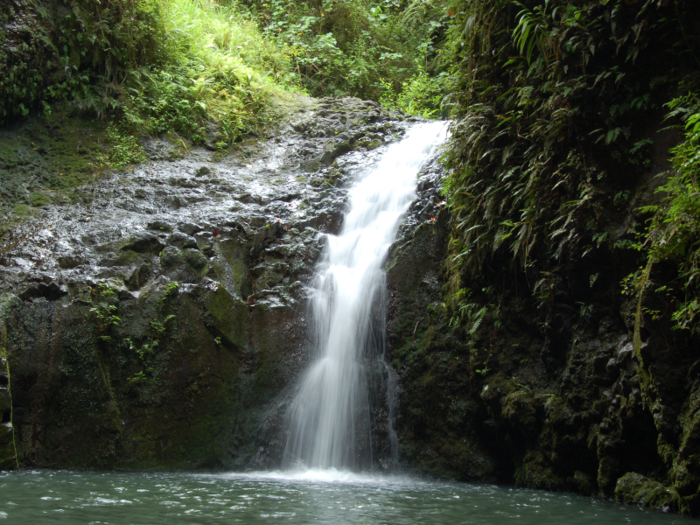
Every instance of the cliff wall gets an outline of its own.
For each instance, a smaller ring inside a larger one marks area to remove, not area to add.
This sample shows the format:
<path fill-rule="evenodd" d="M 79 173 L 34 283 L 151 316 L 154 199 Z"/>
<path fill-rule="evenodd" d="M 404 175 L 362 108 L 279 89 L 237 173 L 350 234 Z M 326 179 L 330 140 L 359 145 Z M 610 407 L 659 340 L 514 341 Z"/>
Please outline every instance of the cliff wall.
<path fill-rule="evenodd" d="M 0 264 L 2 359 L 0 394 L 2 466 L 113 468 L 262 468 L 278 464 L 284 443 L 282 420 L 291 387 L 308 362 L 304 290 L 323 242 L 323 233 L 337 231 L 349 180 L 406 130 L 401 116 L 382 110 L 377 104 L 349 99 L 300 100 L 290 104 L 287 119 L 264 141 L 252 138 L 230 155 L 197 148 L 187 151 L 162 139 L 142 139 L 150 159 L 131 170 L 107 172 L 90 185 L 80 187 L 81 199 L 60 204 L 46 203 L 6 237 Z M 52 162 L 8 165 L 7 174 L 16 178 L 33 177 Z M 20 126 L 10 131 L 18 155 L 39 156 Z"/>

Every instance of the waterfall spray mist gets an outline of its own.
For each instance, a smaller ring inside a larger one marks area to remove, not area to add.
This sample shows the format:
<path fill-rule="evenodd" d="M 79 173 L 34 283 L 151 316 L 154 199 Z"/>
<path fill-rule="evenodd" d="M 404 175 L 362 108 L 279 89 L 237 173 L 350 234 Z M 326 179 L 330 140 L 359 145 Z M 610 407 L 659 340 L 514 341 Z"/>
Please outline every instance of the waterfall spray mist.
<path fill-rule="evenodd" d="M 315 360 L 302 378 L 289 412 L 289 435 L 284 454 L 285 467 L 354 469 L 371 467 L 371 426 L 365 360 L 368 355 L 383 350 L 383 318 L 379 328 L 373 325 L 373 307 L 385 284 L 382 266 L 388 250 L 394 241 L 401 218 L 416 195 L 417 174 L 446 136 L 446 123 L 434 122 L 415 125 L 403 140 L 390 146 L 374 168 L 358 181 L 349 193 L 349 209 L 339 236 L 329 235 L 312 283 L 310 306 L 314 328 Z"/>

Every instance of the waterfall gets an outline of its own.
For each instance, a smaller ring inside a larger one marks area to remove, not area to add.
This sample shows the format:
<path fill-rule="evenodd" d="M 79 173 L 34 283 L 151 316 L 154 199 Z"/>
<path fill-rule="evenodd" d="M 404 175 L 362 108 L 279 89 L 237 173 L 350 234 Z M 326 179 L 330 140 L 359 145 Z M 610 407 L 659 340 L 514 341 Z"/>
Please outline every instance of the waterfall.
<path fill-rule="evenodd" d="M 366 370 L 366 358 L 383 352 L 383 314 L 378 327 L 373 309 L 385 285 L 383 263 L 389 248 L 394 241 L 402 217 L 415 197 L 418 172 L 445 138 L 446 122 L 419 123 L 410 129 L 403 140 L 390 146 L 374 168 L 365 173 L 349 191 L 349 206 L 340 235 L 329 235 L 311 284 L 310 307 L 314 329 L 315 360 L 302 378 L 289 410 L 289 434 L 284 454 L 284 462 L 287 467 L 354 469 L 371 467 L 371 427 Z"/>

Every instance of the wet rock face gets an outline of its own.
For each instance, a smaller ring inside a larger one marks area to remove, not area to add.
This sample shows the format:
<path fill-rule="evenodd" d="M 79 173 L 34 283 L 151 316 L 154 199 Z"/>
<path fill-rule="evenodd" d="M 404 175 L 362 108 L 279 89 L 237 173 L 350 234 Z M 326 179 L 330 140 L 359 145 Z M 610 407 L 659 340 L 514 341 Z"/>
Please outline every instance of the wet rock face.
<path fill-rule="evenodd" d="M 42 217 L 12 232 L 15 241 L 0 262 L 0 287 L 3 303 L 2 327 L 11 377 L 14 434 L 20 464 L 59 467 L 131 468 L 264 467 L 276 464 L 285 438 L 281 433 L 287 393 L 309 360 L 306 346 L 305 289 L 326 234 L 339 229 L 348 183 L 380 155 L 384 145 L 401 137 L 407 124 L 373 104 L 350 98 L 303 102 L 289 117 L 288 122 L 264 141 L 245 143 L 236 153 L 222 158 L 205 149 L 194 149 L 184 158 L 168 155 L 171 147 L 159 138 L 144 144 L 151 159 L 130 172 L 115 172 L 83 190 L 83 204 L 48 207 Z M 4 386 L 0 375 L 0 411 L 4 406 Z"/>
<path fill-rule="evenodd" d="M 554 317 L 558 330 L 543 336 L 535 307 L 516 293 L 504 294 L 499 305 L 473 307 L 469 312 L 480 322 L 468 324 L 466 332 L 455 329 L 444 302 L 446 285 L 443 270 L 447 253 L 449 214 L 440 205 L 439 180 L 427 180 L 393 250 L 388 272 L 389 306 L 387 325 L 387 355 L 399 375 L 400 392 L 397 422 L 403 465 L 441 477 L 513 483 L 522 486 L 612 496 L 618 479 L 631 470 L 654 476 L 664 472 L 652 416 L 644 405 L 638 362 L 623 322 L 605 314 L 597 323 L 573 324 L 574 310 L 561 306 Z M 494 316 L 500 321 L 494 328 Z"/>
<path fill-rule="evenodd" d="M 396 428 L 400 442 L 400 459 L 403 467 L 443 477 L 488 480 L 496 479 L 496 461 L 475 436 L 471 418 L 488 420 L 483 404 L 469 395 L 466 360 L 440 354 L 450 352 L 465 346 L 445 328 L 437 325 L 434 318 L 439 317 L 444 296 L 441 272 L 447 249 L 449 216 L 440 192 L 441 169 L 436 163 L 423 170 L 418 185 L 418 195 L 399 231 L 398 240 L 391 249 L 387 273 L 388 291 L 387 332 L 387 358 L 397 373 L 399 383 Z M 432 370 L 427 361 L 437 357 L 437 370 Z M 431 346 L 425 345 L 426 333 L 432 334 Z"/>

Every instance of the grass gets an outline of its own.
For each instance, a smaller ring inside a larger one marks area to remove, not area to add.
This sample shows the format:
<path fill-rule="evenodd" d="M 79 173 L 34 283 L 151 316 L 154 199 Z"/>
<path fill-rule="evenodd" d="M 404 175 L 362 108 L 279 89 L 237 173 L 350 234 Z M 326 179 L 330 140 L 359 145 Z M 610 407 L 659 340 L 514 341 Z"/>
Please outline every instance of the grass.
<path fill-rule="evenodd" d="M 244 135 L 270 122 L 270 102 L 281 93 L 298 90 L 298 81 L 291 69 L 289 59 L 280 46 L 263 36 L 254 24 L 234 2 L 225 7 L 210 0 L 162 0 L 162 18 L 168 42 L 165 63 L 160 68 L 143 68 L 130 71 L 124 90 L 127 96 L 122 104 L 123 116 L 119 124 L 125 132 L 145 132 L 150 134 L 177 133 L 197 143 L 204 142 L 219 149 L 227 147 Z"/>

